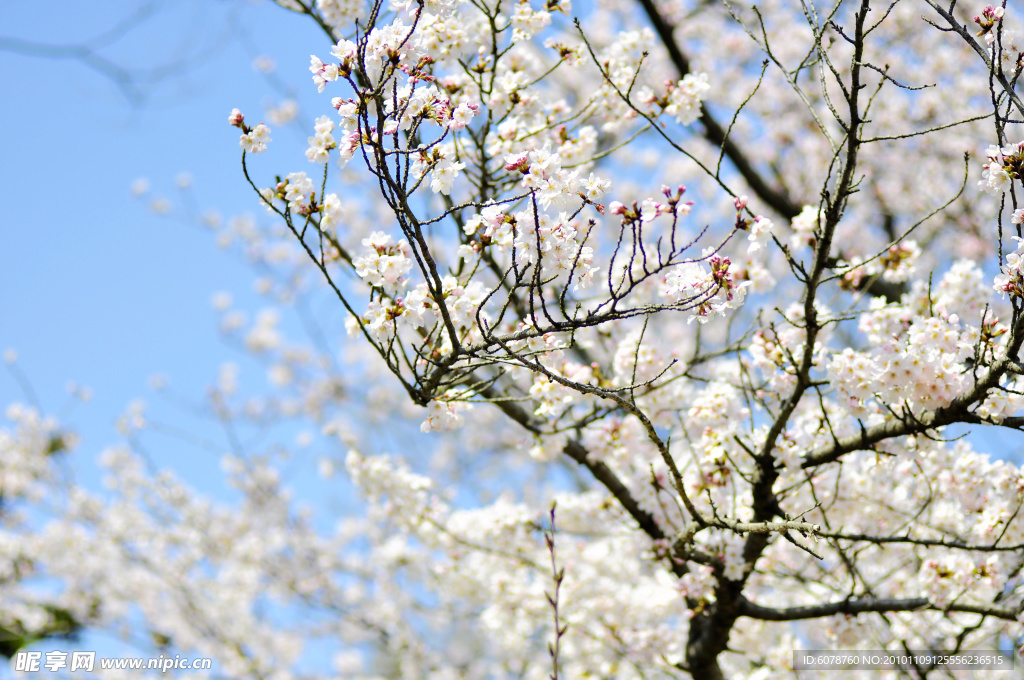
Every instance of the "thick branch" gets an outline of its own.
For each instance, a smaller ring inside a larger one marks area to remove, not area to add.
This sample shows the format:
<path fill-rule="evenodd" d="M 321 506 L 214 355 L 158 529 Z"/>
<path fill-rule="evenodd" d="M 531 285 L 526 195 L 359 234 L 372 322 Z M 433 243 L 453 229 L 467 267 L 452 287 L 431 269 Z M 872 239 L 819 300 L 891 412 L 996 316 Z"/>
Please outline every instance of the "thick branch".
<path fill-rule="evenodd" d="M 825 617 L 840 614 L 856 615 L 863 613 L 903 612 L 927 610 L 981 614 L 1011 621 L 1016 620 L 1014 608 L 995 605 L 953 603 L 946 607 L 940 607 L 932 603 L 926 597 L 901 599 L 883 599 L 871 598 L 847 600 L 816 605 L 811 605 L 777 609 L 754 604 L 745 598 L 741 599 L 739 608 L 741 616 L 766 621 L 794 621 Z"/>
<path fill-rule="evenodd" d="M 815 300 L 830 258 L 834 232 L 844 213 L 849 196 L 853 193 L 860 144 L 859 131 L 863 123 L 859 93 L 864 87 L 860 78 L 865 40 L 865 21 L 870 8 L 868 0 L 862 0 L 856 16 L 856 27 L 849 85 L 846 98 L 850 118 L 844 126 L 848 133 L 844 164 L 831 196 L 827 188 L 821 191 L 826 203 L 820 236 L 815 247 L 814 263 L 807 280 L 803 303 L 805 338 L 803 354 L 796 375 L 796 384 L 769 428 L 760 452 L 754 456 L 756 464 L 752 477 L 753 522 L 767 522 L 777 515 L 784 516 L 773 488 L 779 474 L 772 452 L 786 425 L 812 382 L 810 378 L 816 337 L 821 328 L 817 315 Z M 744 573 L 736 580 L 720 579 L 716 592 L 716 603 L 706 614 L 695 617 L 691 623 L 686 651 L 687 662 L 696 677 L 724 677 L 717 656 L 727 649 L 729 637 L 736 620 L 741 614 L 742 593 L 747 580 L 768 544 L 768 534 L 749 534 L 743 546 Z"/>

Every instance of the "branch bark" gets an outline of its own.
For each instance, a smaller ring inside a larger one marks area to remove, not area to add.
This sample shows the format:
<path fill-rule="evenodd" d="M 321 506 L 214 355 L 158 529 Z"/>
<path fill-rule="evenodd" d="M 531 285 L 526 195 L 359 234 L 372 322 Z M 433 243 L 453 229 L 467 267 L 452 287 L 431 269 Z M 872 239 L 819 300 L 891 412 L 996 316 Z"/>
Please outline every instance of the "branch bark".
<path fill-rule="evenodd" d="M 852 599 L 816 605 L 801 606 L 777 609 L 758 605 L 742 597 L 739 607 L 740 616 L 767 621 L 796 621 L 843 614 L 854 615 L 865 613 L 906 612 L 928 610 L 950 612 L 959 612 L 979 614 L 1012 621 L 1016 620 L 1015 608 L 1002 606 L 965 603 L 953 603 L 946 607 L 940 607 L 930 602 L 926 597 L 902 599 L 882 599 L 876 598 Z"/>

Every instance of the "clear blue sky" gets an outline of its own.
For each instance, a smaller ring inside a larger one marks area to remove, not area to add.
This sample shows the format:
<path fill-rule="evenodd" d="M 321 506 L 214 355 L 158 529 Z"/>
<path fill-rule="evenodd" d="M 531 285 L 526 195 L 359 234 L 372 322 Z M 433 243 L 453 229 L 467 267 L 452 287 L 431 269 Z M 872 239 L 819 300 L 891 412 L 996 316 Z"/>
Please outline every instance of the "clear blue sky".
<path fill-rule="evenodd" d="M 260 211 L 240 174 L 237 131 L 227 125 L 227 114 L 236 105 L 258 122 L 266 104 L 283 97 L 252 64 L 258 54 L 274 59 L 281 79 L 300 88 L 306 116 L 330 103 L 317 98 L 307 72 L 309 54 L 328 45 L 307 19 L 292 15 L 269 2 L 192 0 L 157 1 L 105 0 L 101 2 L 4 3 L 0 27 L 0 77 L 5 93 L 0 111 L 0 183 L 7 197 L 0 221 L 0 351 L 13 348 L 45 411 L 56 413 L 66 401 L 66 384 L 70 379 L 93 389 L 93 401 L 74 409 L 67 422 L 84 437 L 80 451 L 90 461 L 104 447 L 117 441 L 114 419 L 132 399 L 142 396 L 167 421 L 175 421 L 175 410 L 161 407 L 146 383 L 155 372 L 167 376 L 176 393 L 199 400 L 222 362 L 240 357 L 220 340 L 210 299 L 214 291 L 231 291 L 239 307 L 253 311 L 264 305 L 252 291 L 253 273 L 233 254 L 218 250 L 210 233 L 188 225 L 175 182 L 180 172 L 190 173 L 198 205 L 228 214 Z M 182 459 L 181 447 L 168 440 L 159 464 L 172 464 L 201 487 L 215 461 Z M 175 210 L 163 218 L 131 195 L 130 186 L 139 177 L 149 178 L 152 194 L 168 197 Z M 25 398 L 15 379 L 0 365 L 0 405 Z M 304 138 L 294 130 L 274 130 L 274 144 L 295 146 L 295 162 L 303 162 Z M 118 80 L 120 68 L 132 74 L 133 85 L 125 88 Z M 96 46 L 87 56 L 74 48 Z"/>
<path fill-rule="evenodd" d="M 121 440 L 114 423 L 129 402 L 142 396 L 150 406 L 152 418 L 193 432 L 205 426 L 153 392 L 147 383 L 154 373 L 166 376 L 175 393 L 199 403 L 224 360 L 242 365 L 241 385 L 264 385 L 264 372 L 222 341 L 210 297 L 217 291 L 230 291 L 237 307 L 251 314 L 268 304 L 253 292 L 254 273 L 237 255 L 217 248 L 211 232 L 189 225 L 175 181 L 185 171 L 192 177 L 192 192 L 200 209 L 215 208 L 225 217 L 246 211 L 266 219 L 240 172 L 239 132 L 226 123 L 231 108 L 240 107 L 254 123 L 263 118 L 264 106 L 284 98 L 269 78 L 252 67 L 256 56 L 271 57 L 281 80 L 296 87 L 307 121 L 324 112 L 330 101 L 318 96 L 307 73 L 310 52 L 328 52 L 328 43 L 308 19 L 292 15 L 267 0 L 104 0 L 100 2 L 4 3 L 0 12 L 0 183 L 7 199 L 0 215 L 0 353 L 15 348 L 18 368 L 27 378 L 45 413 L 57 414 L 68 402 L 66 386 L 70 380 L 92 388 L 92 401 L 74 407 L 62 421 L 83 439 L 71 463 L 78 481 L 99 492 L 98 453 Z M 159 467 L 170 467 L 201 493 L 227 498 L 218 455 L 164 435 L 146 437 L 147 452 Z M 291 480 L 328 526 L 331 513 L 349 502 L 339 483 L 315 481 L 309 464 Z M 275 152 L 304 166 L 305 131 L 274 128 Z M 160 217 L 130 192 L 133 181 L 148 178 L 152 196 L 166 196 L 174 210 Z M 6 367 L 0 363 L 0 408 L 28 398 Z M 105 654 L 138 653 L 92 632 L 76 646 Z M 125 87 L 118 79 L 122 69 L 131 74 L 133 86 Z M 285 314 L 282 326 L 299 330 L 297 321 Z M 45 642 L 38 649 L 62 648 Z"/>

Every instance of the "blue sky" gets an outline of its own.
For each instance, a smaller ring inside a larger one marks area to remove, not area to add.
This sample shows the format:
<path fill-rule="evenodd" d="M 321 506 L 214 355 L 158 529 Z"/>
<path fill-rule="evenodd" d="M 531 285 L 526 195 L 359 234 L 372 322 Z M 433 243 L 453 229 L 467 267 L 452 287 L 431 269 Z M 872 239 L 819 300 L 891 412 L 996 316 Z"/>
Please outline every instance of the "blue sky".
<path fill-rule="evenodd" d="M 270 57 L 281 81 L 298 86 L 305 119 L 310 120 L 330 103 L 318 97 L 307 72 L 310 52 L 328 52 L 328 43 L 308 19 L 290 14 L 268 1 L 232 0 L 106 0 L 90 3 L 4 3 L 0 25 L 0 79 L 6 93 L 0 108 L 0 182 L 9 198 L 0 216 L 0 351 L 17 350 L 17 366 L 44 412 L 62 415 L 62 422 L 82 438 L 72 463 L 75 478 L 94 491 L 101 490 L 97 458 L 103 449 L 120 441 L 114 422 L 129 403 L 141 397 L 149 404 L 151 419 L 217 440 L 218 430 L 163 399 L 148 386 L 153 374 L 165 375 L 174 393 L 198 404 L 225 360 L 242 366 L 241 385 L 264 385 L 264 371 L 221 340 L 211 299 L 216 291 L 230 291 L 238 308 L 253 313 L 268 304 L 253 291 L 254 272 L 234 253 L 217 248 L 213 233 L 191 224 L 176 182 L 182 172 L 191 176 L 191 198 L 203 210 L 215 207 L 225 218 L 245 211 L 265 219 L 240 171 L 239 132 L 226 123 L 232 107 L 242 108 L 251 122 L 262 120 L 264 107 L 284 98 L 274 81 L 252 67 L 256 57 Z M 220 455 L 158 433 L 145 437 L 146 451 L 158 467 L 169 467 L 201 493 L 230 499 L 220 472 Z M 317 482 L 308 465 L 291 481 L 320 513 L 324 528 L 333 524 L 329 516 L 349 502 L 337 482 Z M 304 164 L 305 132 L 274 128 L 275 151 Z M 0 363 L 0 408 L 30 399 L 12 373 Z M 90 632 L 77 647 L 109 654 L 138 654 L 104 635 Z M 91 388 L 92 400 L 69 408 L 68 381 Z M 141 177 L 152 187 L 144 200 L 132 195 L 131 186 Z M 172 211 L 159 216 L 149 205 L 156 196 L 168 199 Z M 297 320 L 285 314 L 281 326 L 299 332 Z M 129 88 L 117 80 L 124 69 L 133 76 Z M 64 647 L 45 642 L 37 650 Z M 82 45 L 98 48 L 86 57 Z"/>
<path fill-rule="evenodd" d="M 239 170 L 238 132 L 227 125 L 227 114 L 236 106 L 258 121 L 265 105 L 282 99 L 269 79 L 252 67 L 255 56 L 271 57 L 282 80 L 300 86 L 306 103 L 323 106 L 307 76 L 309 54 L 328 45 L 305 18 L 292 15 L 269 2 L 188 0 L 150 2 L 106 0 L 99 3 L 5 3 L 0 29 L 0 78 L 8 95 L 0 109 L 0 182 L 9 198 L 0 218 L 0 349 L 12 348 L 44 411 L 56 414 L 67 401 L 66 383 L 73 380 L 92 389 L 92 402 L 75 406 L 66 422 L 82 436 L 81 458 L 89 460 L 118 439 L 113 422 L 131 400 L 142 396 L 159 413 L 160 403 L 147 385 L 151 374 L 166 375 L 175 393 L 199 400 L 222 362 L 241 358 L 219 338 L 211 297 L 215 291 L 231 291 L 239 308 L 255 310 L 264 305 L 252 291 L 253 273 L 234 255 L 216 248 L 212 234 L 188 223 L 175 179 L 188 172 L 197 204 L 225 215 L 260 211 Z M 168 440 L 162 457 L 173 456 L 173 466 L 201 487 L 209 477 L 201 472 L 216 461 L 182 458 L 181 447 Z M 0 404 L 26 400 L 24 392 L 9 372 L 0 369 Z M 292 130 L 275 130 L 275 143 L 304 148 L 304 138 Z M 170 216 L 157 215 L 147 204 L 155 196 L 167 197 L 173 207 Z M 152 190 L 145 200 L 136 199 L 129 189 L 140 176 L 148 179 Z M 120 84 L 120 69 L 132 73 L 130 88 Z M 87 56 L 76 46 L 98 46 Z M 166 421 L 179 415 L 168 408 Z"/>

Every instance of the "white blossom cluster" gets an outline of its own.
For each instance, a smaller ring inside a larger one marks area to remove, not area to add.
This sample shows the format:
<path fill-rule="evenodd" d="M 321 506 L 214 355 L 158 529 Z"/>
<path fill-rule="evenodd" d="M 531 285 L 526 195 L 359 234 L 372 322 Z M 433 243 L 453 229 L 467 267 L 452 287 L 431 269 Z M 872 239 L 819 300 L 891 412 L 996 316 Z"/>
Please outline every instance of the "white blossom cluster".
<path fill-rule="evenodd" d="M 532 466 L 570 457 L 601 481 L 600 491 L 558 495 L 559 523 L 580 538 L 563 543 L 567 576 L 559 603 L 576 634 L 561 639 L 561 662 L 574 676 L 669 677 L 688 655 L 680 630 L 701 624 L 734 583 L 760 606 L 788 610 L 857 596 L 896 600 L 925 597 L 931 611 L 894 611 L 881 620 L 853 614 L 823 614 L 799 635 L 855 648 L 940 645 L 959 636 L 1016 633 L 1017 623 L 940 611 L 1012 600 L 1019 586 L 1011 553 L 957 548 L 1023 540 L 1014 509 L 1023 496 L 1018 468 L 943 439 L 943 426 L 918 426 L 957 409 L 963 422 L 1015 425 L 1024 395 L 1007 363 L 1015 313 L 998 295 L 1020 299 L 1020 252 L 1010 253 L 992 291 L 974 255 L 987 251 L 980 237 L 952 250 L 946 232 L 965 225 L 991 195 L 1007 196 L 1022 173 L 1018 144 L 991 146 L 978 192 L 963 196 L 961 217 L 935 218 L 935 206 L 963 187 L 941 171 L 977 137 L 939 134 L 949 104 L 924 87 L 872 99 L 872 143 L 857 148 L 864 179 L 842 178 L 847 120 L 835 108 L 854 63 L 822 78 L 819 93 L 768 69 L 769 60 L 797 67 L 818 34 L 796 27 L 783 6 L 718 17 L 710 34 L 680 8 L 658 8 L 698 51 L 682 62 L 626 6 L 602 5 L 582 35 L 561 21 L 570 4 L 523 2 L 499 12 L 467 3 L 395 5 L 358 38 L 338 40 L 328 61 L 311 58 L 314 86 L 332 97 L 336 123 L 318 119 L 306 156 L 329 172 L 331 155 L 349 172 L 358 158 L 384 188 L 385 222 L 345 232 L 342 199 L 330 193 L 320 202 L 304 174 L 293 174 L 263 197 L 275 209 L 313 218 L 331 241 L 318 247 L 326 274 L 351 269 L 364 287 L 347 288 L 349 337 L 366 336 L 379 362 L 425 410 L 410 413 L 423 433 L 444 433 L 434 465 L 475 464 L 485 450 L 514 451 Z M 534 489 L 510 489 L 466 509 L 439 482 L 444 475 L 394 458 L 349 453 L 347 467 L 382 531 L 372 549 L 380 568 L 415 580 L 441 603 L 439 612 L 474 611 L 488 641 L 448 645 L 465 677 L 541 676 L 532 641 L 552 634 L 550 586 L 537 533 L 545 514 Z M 877 50 L 903 69 L 916 49 L 934 58 L 937 87 L 972 93 L 957 112 L 967 120 L 987 78 L 965 75 L 955 49 L 909 28 L 915 18 L 899 4 L 879 27 Z M 760 649 L 758 660 L 717 658 L 727 677 L 783 677 L 796 642 L 789 627 L 749 615 L 730 620 L 729 648 Z M 767 517 L 827 524 L 834 533 L 912 541 L 862 542 L 854 565 L 839 538 L 807 548 L 771 533 L 752 565 L 752 532 L 727 527 L 765 518 L 757 480 L 770 474 L 778 508 Z M 787 196 L 822 197 L 818 205 L 779 201 L 753 183 L 732 191 L 734 168 L 746 179 L 766 167 Z M 993 53 L 1013 69 L 1014 33 L 995 40 L 1004 13 L 992 10 L 977 20 Z M 732 151 L 720 140 L 705 148 L 690 141 L 714 134 L 710 120 L 723 105 L 734 113 L 727 135 L 757 140 Z M 697 192 L 658 186 L 692 174 L 705 171 Z M 674 546 L 671 537 L 691 535 L 695 513 L 719 523 Z M 935 143 L 919 144 L 905 129 L 934 128 Z M 852 56 L 841 42 L 825 46 L 835 65 Z M 414 610 L 411 592 L 390 586 L 388 596 Z M 764 42 L 773 42 L 764 74 L 755 78 Z M 419 674 L 434 662 L 419 642 Z M 720 169 L 738 153 L 753 165 Z M 993 366 L 1003 373 L 979 388 Z M 814 133 L 794 135 L 793 120 Z M 925 167 L 937 181 L 921 186 Z"/>

